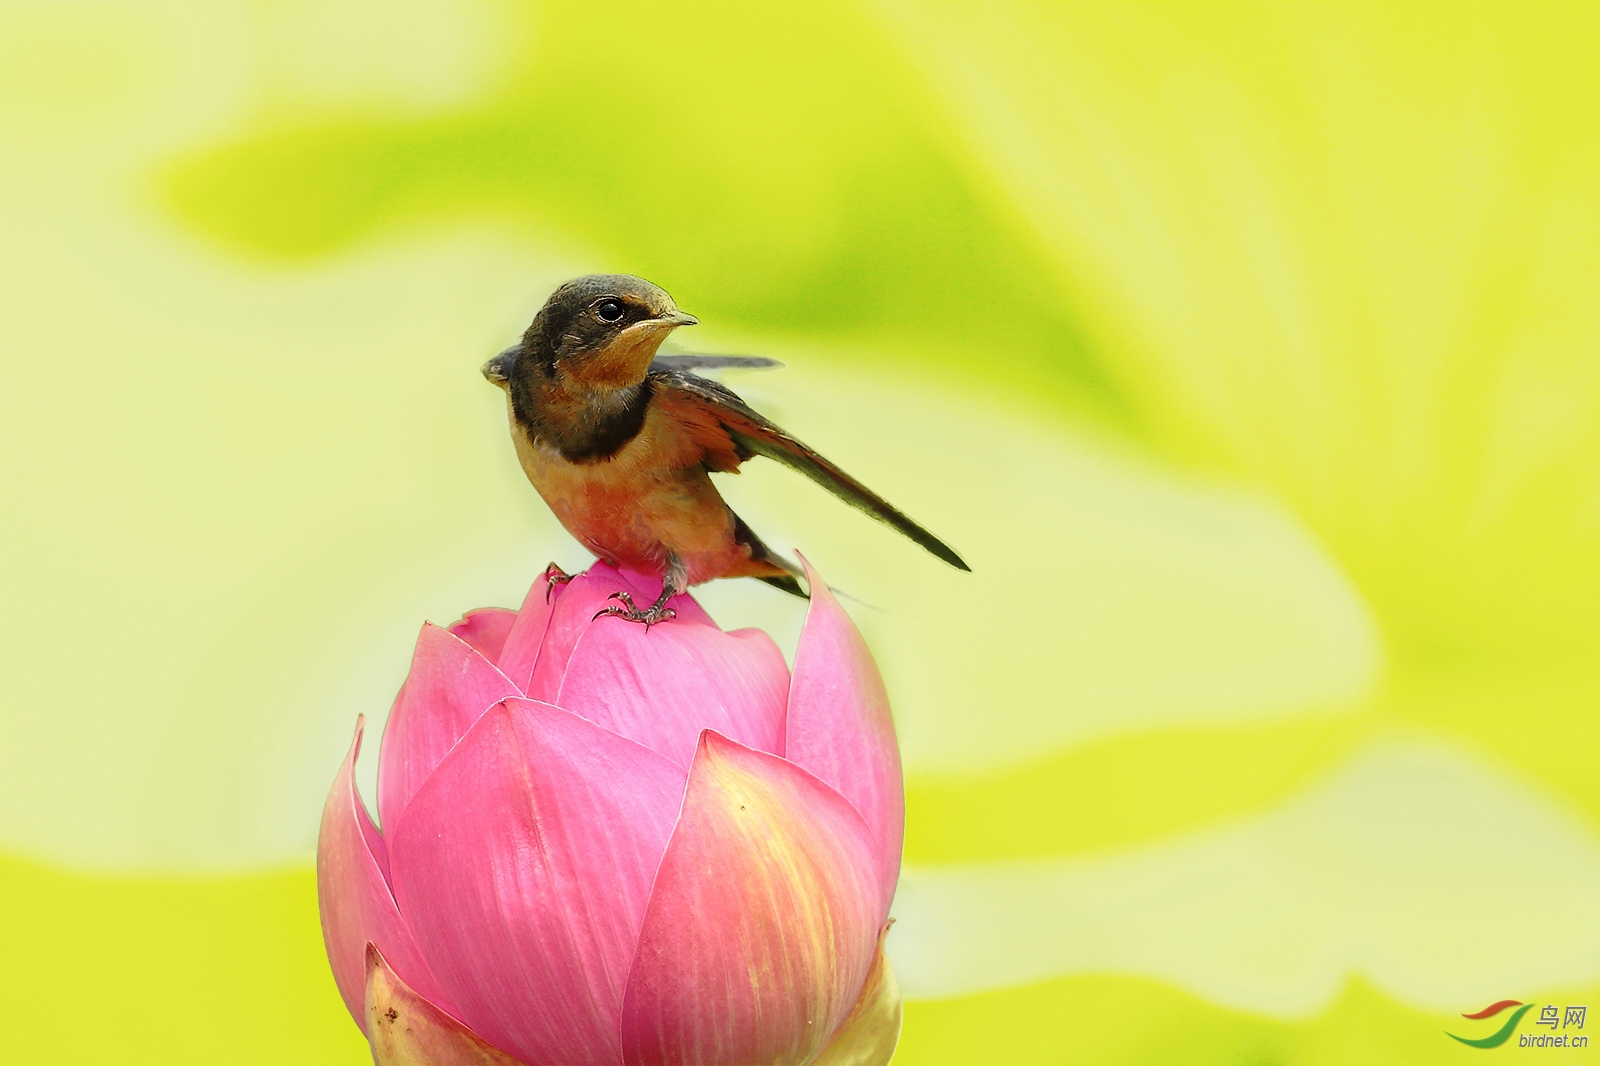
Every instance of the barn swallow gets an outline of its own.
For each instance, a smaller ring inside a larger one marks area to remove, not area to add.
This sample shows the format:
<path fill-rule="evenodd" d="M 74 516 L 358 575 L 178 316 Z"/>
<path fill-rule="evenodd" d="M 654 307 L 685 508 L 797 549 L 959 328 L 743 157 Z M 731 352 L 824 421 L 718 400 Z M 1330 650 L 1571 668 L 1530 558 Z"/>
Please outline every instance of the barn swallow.
<path fill-rule="evenodd" d="M 629 275 L 588 275 L 560 285 L 537 314 L 519 342 L 491 359 L 481 372 L 507 393 L 511 435 L 524 473 L 567 530 L 589 550 L 612 565 L 662 576 L 663 589 L 655 603 L 641 610 L 624 592 L 604 612 L 649 625 L 673 616 L 666 602 L 690 586 L 721 577 L 752 576 L 804 598 L 798 566 L 771 551 L 725 503 L 708 474 L 736 471 L 745 460 L 764 455 L 811 478 L 848 503 L 885 522 L 955 568 L 971 569 L 951 548 L 832 463 L 752 409 L 728 388 L 690 372 L 701 368 L 776 366 L 775 360 L 739 356 L 657 355 L 660 344 L 676 328 L 698 324 L 662 288 Z"/>

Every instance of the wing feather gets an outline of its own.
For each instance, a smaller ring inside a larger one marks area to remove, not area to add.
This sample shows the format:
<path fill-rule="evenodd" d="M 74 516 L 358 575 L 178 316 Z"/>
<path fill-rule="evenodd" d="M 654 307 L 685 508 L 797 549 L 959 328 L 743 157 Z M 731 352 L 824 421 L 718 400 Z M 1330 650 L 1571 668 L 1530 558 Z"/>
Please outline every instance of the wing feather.
<path fill-rule="evenodd" d="M 651 363 L 650 371 L 665 370 L 687 371 L 699 368 L 707 369 L 730 368 L 768 369 L 782 368 L 783 364 L 775 359 L 757 356 L 693 354 L 688 353 L 658 354 Z"/>
<path fill-rule="evenodd" d="M 735 393 L 718 383 L 673 367 L 658 367 L 649 374 L 656 402 L 662 403 L 706 451 L 705 465 L 711 470 L 726 471 L 737 469 L 738 463 L 757 455 L 766 456 L 812 479 L 849 504 L 886 523 L 940 559 L 961 570 L 971 569 L 952 548 L 837 466 L 746 405 Z"/>

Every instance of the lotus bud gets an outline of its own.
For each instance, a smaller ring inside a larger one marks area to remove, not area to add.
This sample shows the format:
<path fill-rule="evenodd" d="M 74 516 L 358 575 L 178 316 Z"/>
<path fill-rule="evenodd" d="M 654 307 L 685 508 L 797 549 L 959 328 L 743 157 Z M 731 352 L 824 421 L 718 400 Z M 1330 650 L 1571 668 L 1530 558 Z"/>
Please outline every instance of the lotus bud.
<path fill-rule="evenodd" d="M 448 628 L 423 625 L 410 672 L 389 715 L 379 754 L 376 826 L 367 813 L 352 776 L 362 737 L 362 721 L 323 810 L 317 881 L 325 942 L 338 989 L 380 1063 L 887 1063 L 899 1036 L 900 996 L 882 946 L 900 863 L 905 808 L 899 756 L 883 683 L 857 629 L 807 563 L 812 597 L 791 673 L 772 639 L 758 630 L 723 632 L 687 594 L 670 601 L 677 617 L 651 628 L 597 613 L 617 590 L 651 603 L 661 583 L 599 563 L 562 586 L 542 577 L 518 611 L 477 610 Z"/>

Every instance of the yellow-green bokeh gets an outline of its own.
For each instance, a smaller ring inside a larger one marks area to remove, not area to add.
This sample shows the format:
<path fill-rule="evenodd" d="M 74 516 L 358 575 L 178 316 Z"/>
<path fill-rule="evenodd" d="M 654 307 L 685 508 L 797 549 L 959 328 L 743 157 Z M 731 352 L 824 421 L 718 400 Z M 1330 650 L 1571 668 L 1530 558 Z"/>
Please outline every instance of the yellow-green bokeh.
<path fill-rule="evenodd" d="M 0 1062 L 31 1063 L 361 1062 L 366 1053 L 325 972 L 308 860 L 316 810 L 357 713 L 382 714 L 418 624 L 486 603 L 512 604 L 547 558 L 584 561 L 519 479 L 497 398 L 475 375 L 563 276 L 603 268 L 650 276 L 707 323 L 683 344 L 778 353 L 791 368 L 729 383 L 962 548 L 976 573 L 953 575 L 782 472 L 752 469 L 727 491 L 770 541 L 803 547 L 837 585 L 882 608 L 856 611 L 890 682 L 908 760 L 907 886 L 902 939 L 970 874 L 1091 891 L 1147 861 L 1181 886 L 1238 846 L 1241 885 L 1282 872 L 1245 842 L 1305 835 L 1304 876 L 1235 926 L 1239 966 L 1208 968 L 1203 946 L 1106 904 L 1104 943 L 1025 981 L 988 956 L 971 979 L 906 955 L 912 1001 L 898 1062 L 1472 1062 L 1443 1029 L 1499 997 L 1600 1004 L 1600 930 L 1504 908 L 1600 888 L 1600 234 L 1600 10 L 1591 4 L 63 4 L 7 2 L 0 5 L 0 572 L 4 600 L 0 817 Z M 725 623 L 768 625 L 791 646 L 801 609 L 766 589 L 713 586 L 704 599 Z M 1297 944 L 1342 925 L 1353 946 L 1293 989 Z M 1392 822 L 1415 863 L 1373 845 Z M 1478 975 L 1473 1001 L 1448 970 Z"/>

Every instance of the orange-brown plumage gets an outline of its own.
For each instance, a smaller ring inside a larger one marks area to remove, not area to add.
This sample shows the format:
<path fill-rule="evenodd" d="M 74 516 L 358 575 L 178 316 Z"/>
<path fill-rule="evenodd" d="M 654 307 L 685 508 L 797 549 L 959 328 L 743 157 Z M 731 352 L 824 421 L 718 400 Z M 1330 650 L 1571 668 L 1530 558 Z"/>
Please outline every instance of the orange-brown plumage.
<path fill-rule="evenodd" d="M 755 576 L 801 595 L 797 566 L 772 553 L 727 506 L 708 473 L 733 471 L 754 455 L 765 455 L 808 475 L 850 503 L 887 522 L 954 566 L 968 568 L 951 549 L 847 474 L 755 412 L 723 386 L 689 372 L 690 366 L 773 365 L 771 361 L 736 357 L 657 357 L 656 351 L 668 331 L 696 321 L 679 311 L 664 290 L 627 275 L 592 275 L 569 282 L 554 293 L 518 343 L 485 365 L 484 375 L 507 391 L 512 437 L 524 472 L 566 529 L 595 554 L 616 565 L 663 576 L 662 597 L 649 609 L 617 608 L 617 613 L 648 624 L 670 615 L 665 601 L 689 586 L 721 577 Z"/>

